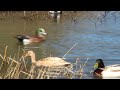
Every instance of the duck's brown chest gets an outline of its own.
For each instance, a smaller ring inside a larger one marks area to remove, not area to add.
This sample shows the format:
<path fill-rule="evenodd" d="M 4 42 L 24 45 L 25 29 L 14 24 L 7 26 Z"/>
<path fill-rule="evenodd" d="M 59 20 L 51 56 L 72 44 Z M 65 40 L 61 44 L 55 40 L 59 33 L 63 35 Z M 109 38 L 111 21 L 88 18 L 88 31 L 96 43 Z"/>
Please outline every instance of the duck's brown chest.
<path fill-rule="evenodd" d="M 34 42 L 40 42 L 46 39 L 42 37 L 35 37 L 31 39 L 33 43 Z"/>
<path fill-rule="evenodd" d="M 103 76 L 101 74 L 103 70 L 99 69 L 97 69 L 93 72 L 93 75 L 96 79 L 96 77 L 99 78 L 97 77 L 101 78 Z"/>

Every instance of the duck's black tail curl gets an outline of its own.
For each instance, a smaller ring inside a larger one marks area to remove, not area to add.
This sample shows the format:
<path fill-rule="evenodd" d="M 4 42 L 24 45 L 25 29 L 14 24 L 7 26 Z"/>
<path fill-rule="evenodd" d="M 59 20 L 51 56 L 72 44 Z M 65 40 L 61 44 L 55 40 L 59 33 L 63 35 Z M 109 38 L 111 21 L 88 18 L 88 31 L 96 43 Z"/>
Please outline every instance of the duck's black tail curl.
<path fill-rule="evenodd" d="M 19 40 L 19 42 L 23 42 L 24 39 L 29 39 L 30 37 L 29 36 L 21 35 L 17 35 L 13 38 L 15 38 Z"/>

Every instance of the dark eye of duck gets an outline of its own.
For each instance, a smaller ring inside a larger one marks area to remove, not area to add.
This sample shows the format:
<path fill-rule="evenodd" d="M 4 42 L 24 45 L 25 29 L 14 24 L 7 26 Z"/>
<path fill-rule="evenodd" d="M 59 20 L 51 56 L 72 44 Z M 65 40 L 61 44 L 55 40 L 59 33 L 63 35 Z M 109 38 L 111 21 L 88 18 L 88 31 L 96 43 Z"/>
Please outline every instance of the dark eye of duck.
<path fill-rule="evenodd" d="M 39 32 L 44 32 L 41 30 L 39 30 Z"/>

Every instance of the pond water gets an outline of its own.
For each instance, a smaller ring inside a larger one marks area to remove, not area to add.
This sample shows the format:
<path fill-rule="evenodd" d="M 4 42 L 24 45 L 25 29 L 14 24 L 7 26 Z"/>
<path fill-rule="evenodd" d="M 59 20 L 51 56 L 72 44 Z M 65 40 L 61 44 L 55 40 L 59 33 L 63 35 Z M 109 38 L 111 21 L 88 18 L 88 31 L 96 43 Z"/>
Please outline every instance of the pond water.
<path fill-rule="evenodd" d="M 65 57 L 67 61 L 72 62 L 72 63 L 76 61 L 76 58 L 80 58 L 84 63 L 87 59 L 89 59 L 84 69 L 84 73 L 88 75 L 89 78 L 92 78 L 89 71 L 93 70 L 93 65 L 95 64 L 95 60 L 98 58 L 102 58 L 104 61 L 105 65 L 115 64 L 119 64 L 120 62 L 120 12 L 118 11 L 115 12 L 113 11 L 105 13 L 104 11 L 99 12 L 95 11 L 91 11 L 71 12 L 63 11 L 59 21 L 52 19 L 54 18 L 49 18 L 49 16 L 47 12 L 44 14 L 41 13 L 38 17 L 32 20 L 28 20 L 15 16 L 10 16 L 0 20 L 0 52 L 3 53 L 5 46 L 8 46 L 8 54 L 12 55 L 16 52 L 18 51 L 19 47 L 26 49 L 33 50 L 36 54 L 37 59 L 39 59 L 45 57 L 52 56 L 63 57 L 67 51 L 71 49 L 76 43 L 76 45 Z M 37 28 L 38 29 L 39 27 L 44 28 L 48 34 L 46 37 L 46 41 L 40 43 L 32 44 L 24 46 L 20 46 L 14 36 L 19 34 L 34 35 Z"/>

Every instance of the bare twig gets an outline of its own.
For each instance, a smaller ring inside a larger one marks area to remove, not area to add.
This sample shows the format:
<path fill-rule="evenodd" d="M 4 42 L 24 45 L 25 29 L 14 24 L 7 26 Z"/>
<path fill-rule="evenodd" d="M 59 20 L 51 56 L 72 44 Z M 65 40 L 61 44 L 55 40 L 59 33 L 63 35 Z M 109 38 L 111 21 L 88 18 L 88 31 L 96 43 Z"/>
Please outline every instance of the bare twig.
<path fill-rule="evenodd" d="M 77 43 L 73 45 L 72 48 L 69 49 L 62 58 L 64 58 L 75 46 L 79 43 Z"/>

